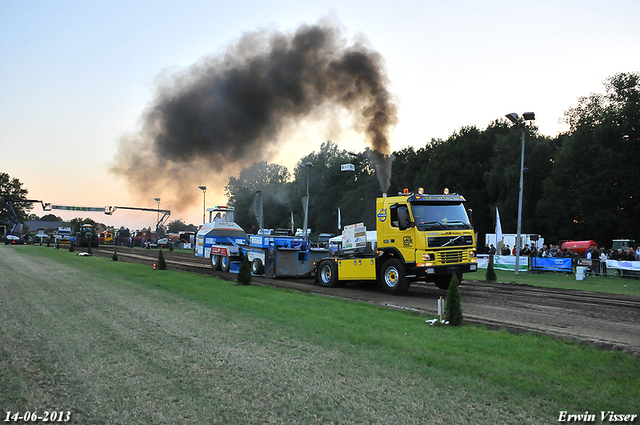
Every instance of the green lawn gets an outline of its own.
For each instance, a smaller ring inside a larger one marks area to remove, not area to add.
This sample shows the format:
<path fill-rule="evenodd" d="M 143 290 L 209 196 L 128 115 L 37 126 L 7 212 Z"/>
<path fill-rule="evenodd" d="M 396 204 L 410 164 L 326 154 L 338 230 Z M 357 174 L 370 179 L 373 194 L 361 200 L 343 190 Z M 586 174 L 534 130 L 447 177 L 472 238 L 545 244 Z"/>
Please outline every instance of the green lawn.
<path fill-rule="evenodd" d="M 513 282 L 520 284 L 553 288 L 572 289 L 595 292 L 630 295 L 640 297 L 640 279 L 624 278 L 615 275 L 602 277 L 598 276 L 587 276 L 585 280 L 576 280 L 575 274 L 569 274 L 553 272 L 546 272 L 538 274 L 527 272 L 521 272 L 516 276 L 514 271 L 495 270 L 498 282 Z M 486 269 L 482 269 L 477 272 L 465 274 L 463 279 L 479 280 L 486 281 Z"/>
<path fill-rule="evenodd" d="M 215 278 L 90 257 L 44 247 L 0 245 L 0 407 L 5 411 L 70 410 L 72 423 L 199 423 L 242 424 L 265 423 L 418 424 L 433 423 L 504 424 L 517 423 L 534 424 L 557 423 L 560 412 L 580 413 L 614 409 L 618 413 L 637 413 L 640 396 L 640 360 L 622 352 L 611 352 L 531 334 L 517 335 L 467 325 L 458 328 L 429 326 L 423 316 L 355 302 L 263 286 L 239 286 Z"/>

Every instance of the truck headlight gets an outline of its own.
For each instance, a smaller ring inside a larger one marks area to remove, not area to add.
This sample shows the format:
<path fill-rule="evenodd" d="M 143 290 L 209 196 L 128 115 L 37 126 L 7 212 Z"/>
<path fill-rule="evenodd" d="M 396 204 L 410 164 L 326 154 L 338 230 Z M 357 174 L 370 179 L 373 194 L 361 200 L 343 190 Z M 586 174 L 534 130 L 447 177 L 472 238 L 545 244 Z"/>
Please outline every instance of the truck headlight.
<path fill-rule="evenodd" d="M 476 251 L 474 250 L 470 250 L 469 253 L 469 257 L 472 258 L 476 257 Z"/>
<path fill-rule="evenodd" d="M 423 257 L 423 261 L 434 261 L 435 259 L 435 254 L 425 253 L 424 253 L 422 257 Z"/>

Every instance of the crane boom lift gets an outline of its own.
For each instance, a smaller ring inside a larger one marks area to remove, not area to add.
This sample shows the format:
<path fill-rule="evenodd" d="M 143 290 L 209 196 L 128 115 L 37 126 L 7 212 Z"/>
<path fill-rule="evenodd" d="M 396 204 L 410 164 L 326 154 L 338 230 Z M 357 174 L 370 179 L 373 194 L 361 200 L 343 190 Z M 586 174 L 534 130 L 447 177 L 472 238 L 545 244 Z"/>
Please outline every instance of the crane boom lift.
<path fill-rule="evenodd" d="M 41 200 L 37 200 L 17 198 L 7 198 L 2 201 L 8 206 L 12 219 L 10 225 L 10 230 L 8 234 L 14 234 L 18 228 L 17 232 L 20 233 L 22 229 L 18 215 L 13 207 L 13 203 L 38 203 L 42 205 L 43 211 L 51 211 L 51 203 L 45 203 Z"/>
<path fill-rule="evenodd" d="M 104 208 L 104 213 L 108 215 L 112 215 L 117 209 L 137 211 L 155 212 L 159 214 L 162 213 L 162 216 L 158 218 L 156 226 L 156 231 L 158 230 L 159 226 L 164 225 L 168 219 L 170 215 L 171 211 L 170 210 L 147 208 L 138 207 L 116 206 L 108 206 Z"/>
<path fill-rule="evenodd" d="M 14 198 L 8 198 L 3 200 L 8 207 L 13 217 L 12 223 L 11 224 L 12 228 L 10 233 L 13 232 L 19 223 L 18 216 L 13 207 L 12 203 L 40 203 L 44 211 L 60 210 L 67 211 L 90 212 L 102 212 L 107 215 L 111 215 L 118 209 L 124 210 L 154 212 L 158 213 L 158 220 L 156 226 L 156 231 L 161 226 L 165 224 L 171 214 L 171 210 L 138 207 L 118 206 L 93 207 L 79 206 L 57 205 L 46 203 L 41 200 Z"/>

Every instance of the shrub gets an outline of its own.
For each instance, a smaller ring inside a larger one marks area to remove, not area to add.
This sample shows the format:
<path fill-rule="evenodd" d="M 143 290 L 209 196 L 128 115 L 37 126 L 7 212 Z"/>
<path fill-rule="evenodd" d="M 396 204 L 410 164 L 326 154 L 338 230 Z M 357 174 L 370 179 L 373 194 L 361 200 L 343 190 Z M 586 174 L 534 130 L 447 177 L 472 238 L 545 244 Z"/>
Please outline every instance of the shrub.
<path fill-rule="evenodd" d="M 252 277 L 251 272 L 251 266 L 247 255 L 245 255 L 242 260 L 241 266 L 238 274 L 237 281 L 240 285 L 250 285 Z"/>
<path fill-rule="evenodd" d="M 158 262 L 158 269 L 161 270 L 166 270 L 167 266 L 166 262 L 163 255 L 163 251 L 161 250 L 159 251 Z"/>
<path fill-rule="evenodd" d="M 486 281 L 489 282 L 495 282 L 497 279 L 493 265 L 493 264 L 492 260 L 491 262 L 492 256 L 490 256 L 487 268 L 486 275 Z"/>
<path fill-rule="evenodd" d="M 117 254 L 118 253 L 114 250 L 112 258 L 113 261 L 117 261 L 119 260 Z"/>
<path fill-rule="evenodd" d="M 461 305 L 461 299 L 458 286 L 459 284 L 459 280 L 457 274 L 453 274 L 449 287 L 446 300 L 445 313 L 445 319 L 448 320 L 450 325 L 454 326 L 458 326 L 462 325 L 463 319 L 463 315 Z"/>

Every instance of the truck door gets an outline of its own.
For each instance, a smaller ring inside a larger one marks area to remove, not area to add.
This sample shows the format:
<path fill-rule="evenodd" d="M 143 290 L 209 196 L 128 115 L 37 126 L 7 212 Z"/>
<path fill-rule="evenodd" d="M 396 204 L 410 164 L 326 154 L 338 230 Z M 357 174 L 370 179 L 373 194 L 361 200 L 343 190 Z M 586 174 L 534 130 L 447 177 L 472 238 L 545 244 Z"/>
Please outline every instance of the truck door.
<path fill-rule="evenodd" d="M 390 207 L 390 221 L 391 227 L 396 229 L 398 233 L 398 237 L 396 239 L 396 248 L 401 252 L 405 262 L 415 262 L 415 228 L 412 223 L 410 218 L 408 206 L 405 204 L 396 204 Z"/>

